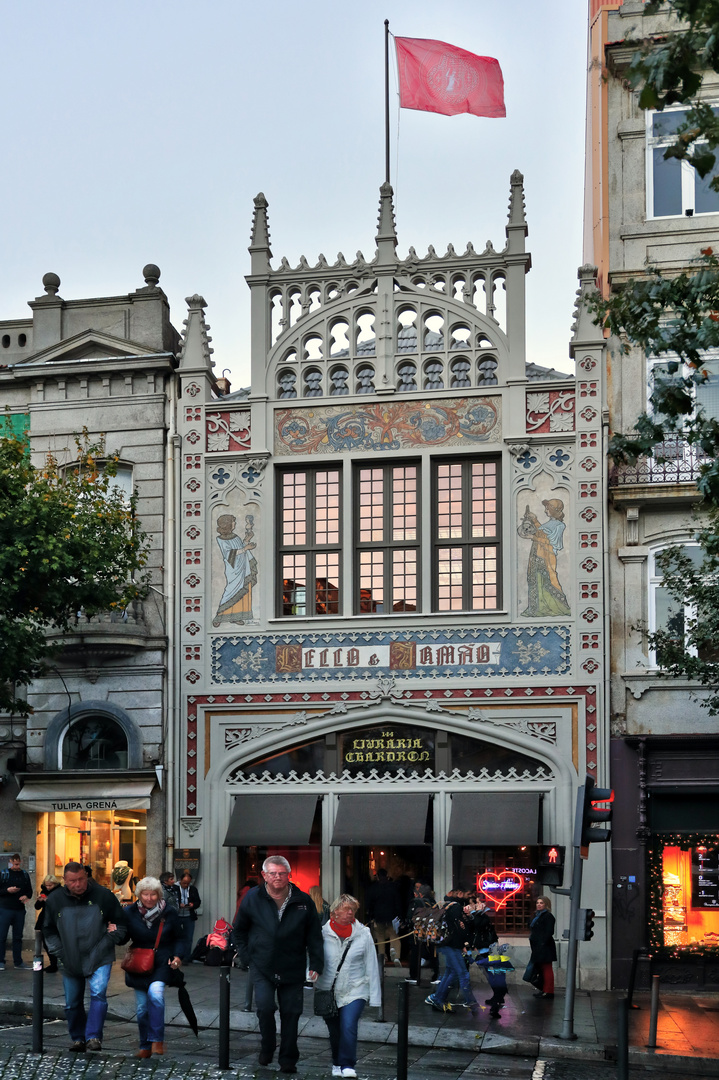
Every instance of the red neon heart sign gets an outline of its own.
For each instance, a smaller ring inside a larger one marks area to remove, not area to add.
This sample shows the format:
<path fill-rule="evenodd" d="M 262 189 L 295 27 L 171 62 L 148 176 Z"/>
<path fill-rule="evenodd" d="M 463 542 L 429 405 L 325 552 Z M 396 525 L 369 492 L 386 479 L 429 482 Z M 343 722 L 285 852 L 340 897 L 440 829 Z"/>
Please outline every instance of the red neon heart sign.
<path fill-rule="evenodd" d="M 505 905 L 508 900 L 523 888 L 524 880 L 521 876 L 512 871 L 504 871 L 498 874 L 492 871 L 483 873 L 478 879 L 477 888 L 482 894 L 494 903 L 497 909 Z"/>

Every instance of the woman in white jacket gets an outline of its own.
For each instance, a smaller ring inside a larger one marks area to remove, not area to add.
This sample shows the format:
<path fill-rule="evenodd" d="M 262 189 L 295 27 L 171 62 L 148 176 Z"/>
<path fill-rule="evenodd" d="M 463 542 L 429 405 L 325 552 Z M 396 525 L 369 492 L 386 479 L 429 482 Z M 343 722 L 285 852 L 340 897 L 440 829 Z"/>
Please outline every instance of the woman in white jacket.
<path fill-rule="evenodd" d="M 325 1018 L 329 1033 L 333 1064 L 332 1075 L 352 1078 L 357 1076 L 355 1069 L 359 1017 L 368 1001 L 371 1006 L 380 1006 L 381 991 L 376 948 L 369 928 L 356 920 L 359 903 L 352 895 L 342 894 L 331 904 L 329 921 L 322 927 L 325 960 L 323 973 L 316 979 L 315 990 L 329 990 L 333 987 L 339 1015 Z M 346 949 L 345 960 L 339 967 Z"/>

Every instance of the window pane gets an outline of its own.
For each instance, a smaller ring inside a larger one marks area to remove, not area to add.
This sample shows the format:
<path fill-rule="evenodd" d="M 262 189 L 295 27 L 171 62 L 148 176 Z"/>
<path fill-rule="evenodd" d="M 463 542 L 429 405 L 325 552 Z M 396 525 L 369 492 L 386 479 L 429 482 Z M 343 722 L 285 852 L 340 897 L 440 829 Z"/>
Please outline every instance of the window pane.
<path fill-rule="evenodd" d="M 417 553 L 415 549 L 393 551 L 393 558 L 392 571 L 393 575 L 392 590 L 392 610 L 396 612 L 401 611 L 417 611 Z"/>
<path fill-rule="evenodd" d="M 360 542 L 382 542 L 384 535 L 384 477 L 382 468 L 360 469 L 359 490 L 359 534 Z"/>
<path fill-rule="evenodd" d="M 393 517 L 392 528 L 392 535 L 394 540 L 413 540 L 417 538 L 417 468 L 412 466 L 394 468 L 392 480 Z"/>
<path fill-rule="evenodd" d="M 653 114 L 652 119 L 652 136 L 656 138 L 665 138 L 672 137 L 672 142 L 674 136 L 680 125 L 684 123 L 686 119 L 686 110 L 677 110 L 673 111 L 659 112 Z"/>
<path fill-rule="evenodd" d="M 462 597 L 462 580 L 463 576 L 462 555 L 462 548 L 444 548 L 438 550 L 438 610 L 442 611 L 453 610 L 462 610 L 463 606 Z"/>
<path fill-rule="evenodd" d="M 306 615 L 306 560 L 305 555 L 285 554 L 282 561 L 282 589 L 282 615 L 301 616 Z"/>
<path fill-rule="evenodd" d="M 95 715 L 82 718 L 71 724 L 64 736 L 62 743 L 62 768 L 80 770 L 103 769 L 126 769 L 128 760 L 128 747 L 126 734 L 120 725 L 109 716 Z"/>
<path fill-rule="evenodd" d="M 656 630 L 667 630 L 675 640 L 684 641 L 684 611 L 683 606 L 679 606 L 665 587 L 657 587 L 655 594 Z"/>
<path fill-rule="evenodd" d="M 339 614 L 339 553 L 334 552 L 320 553 L 316 556 L 316 581 L 314 615 Z"/>
<path fill-rule="evenodd" d="M 321 544 L 339 544 L 339 475 L 337 471 L 328 471 L 316 473 L 316 489 L 315 493 L 316 511 L 316 543 Z"/>
<path fill-rule="evenodd" d="M 474 548 L 472 556 L 472 606 L 473 610 L 496 609 L 498 605 L 497 547 L 492 546 Z"/>
<path fill-rule="evenodd" d="M 716 169 L 702 178 L 695 172 L 695 213 L 719 212 L 719 193 L 713 190 L 709 186 L 717 174 Z"/>
<path fill-rule="evenodd" d="M 289 473 L 283 475 L 282 523 L 284 544 L 297 545 L 306 543 L 306 473 Z"/>
<path fill-rule="evenodd" d="M 361 613 L 380 613 L 384 611 L 384 551 L 365 550 L 360 552 L 359 566 L 360 580 L 360 599 L 359 608 Z"/>
<path fill-rule="evenodd" d="M 497 530 L 497 467 L 495 462 L 482 463 L 478 462 L 472 465 L 472 537 L 496 536 Z"/>
<path fill-rule="evenodd" d="M 664 148 L 654 148 L 652 152 L 653 164 L 653 216 L 681 215 L 682 211 L 681 182 L 681 163 L 677 158 L 664 159 Z"/>
<path fill-rule="evenodd" d="M 709 380 L 705 383 L 697 386 L 696 391 L 697 406 L 702 408 L 708 418 L 719 419 L 719 360 L 708 361 L 703 365 L 709 374 Z"/>
<path fill-rule="evenodd" d="M 462 527 L 462 472 L 460 463 L 448 465 L 439 465 L 437 470 L 438 482 L 437 486 L 438 496 L 438 539 L 461 538 L 463 534 Z"/>

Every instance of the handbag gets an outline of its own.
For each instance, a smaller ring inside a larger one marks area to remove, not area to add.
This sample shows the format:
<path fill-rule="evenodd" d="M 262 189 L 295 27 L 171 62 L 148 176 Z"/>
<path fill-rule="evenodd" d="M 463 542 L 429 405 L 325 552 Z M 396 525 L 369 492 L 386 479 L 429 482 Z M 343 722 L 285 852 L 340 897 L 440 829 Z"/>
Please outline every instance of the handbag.
<path fill-rule="evenodd" d="M 130 946 L 121 962 L 121 968 L 131 974 L 147 974 L 153 972 L 155 964 L 155 956 L 162 932 L 165 919 L 163 917 L 160 922 L 154 947 L 148 948 Z"/>
<path fill-rule="evenodd" d="M 522 979 L 541 990 L 543 981 L 541 969 L 532 961 L 530 960 L 525 969 Z"/>
<path fill-rule="evenodd" d="M 337 1017 L 339 1011 L 334 993 L 335 984 L 341 968 L 348 953 L 351 943 L 351 939 L 346 946 L 334 977 L 330 990 L 314 990 L 313 1002 L 314 1015 L 323 1017 L 325 1019 Z"/>

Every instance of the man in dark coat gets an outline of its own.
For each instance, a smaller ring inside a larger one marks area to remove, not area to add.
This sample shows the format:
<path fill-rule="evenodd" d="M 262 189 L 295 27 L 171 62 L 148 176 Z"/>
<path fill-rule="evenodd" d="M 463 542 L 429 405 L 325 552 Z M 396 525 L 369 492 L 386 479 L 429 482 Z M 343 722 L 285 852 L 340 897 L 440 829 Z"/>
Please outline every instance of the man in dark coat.
<path fill-rule="evenodd" d="M 64 885 L 53 890 L 48 897 L 45 907 L 44 932 L 49 954 L 58 961 L 63 977 L 67 1020 L 73 1051 L 101 1050 L 103 1030 L 107 1009 L 106 991 L 115 955 L 115 946 L 128 940 L 124 913 L 116 895 L 87 876 L 83 865 L 70 861 L 64 868 Z M 90 1005 L 87 1014 L 84 1005 L 85 981 L 90 985 Z"/>
<path fill-rule="evenodd" d="M 233 937 L 242 965 L 248 965 L 254 986 L 261 1037 L 260 1065 L 270 1065 L 276 1048 L 275 993 L 279 1004 L 281 1024 L 279 1055 L 280 1071 L 295 1074 L 299 1054 L 297 1044 L 298 1024 L 303 1008 L 303 992 L 308 962 L 310 979 L 314 981 L 323 970 L 324 956 L 322 933 L 318 914 L 313 899 L 290 882 L 291 866 L 282 856 L 268 856 L 263 865 L 264 884 L 250 890 L 239 907 L 233 929 Z"/>
<path fill-rule="evenodd" d="M 390 879 L 386 868 L 379 868 L 376 879 L 368 886 L 366 897 L 366 908 L 373 936 L 377 945 L 378 957 L 384 955 L 387 946 L 389 953 L 389 959 L 399 967 L 400 961 L 396 955 L 395 944 L 398 936 L 394 928 L 393 920 L 402 914 L 400 894 L 397 884 Z"/>
<path fill-rule="evenodd" d="M 12 948 L 14 965 L 17 969 L 26 967 L 22 959 L 22 938 L 27 904 L 32 899 L 33 891 L 29 876 L 22 868 L 22 860 L 20 854 L 12 854 L 9 860 L 8 868 L 0 873 L 0 970 L 5 968 L 6 943 L 9 930 L 12 926 L 13 935 Z"/>

